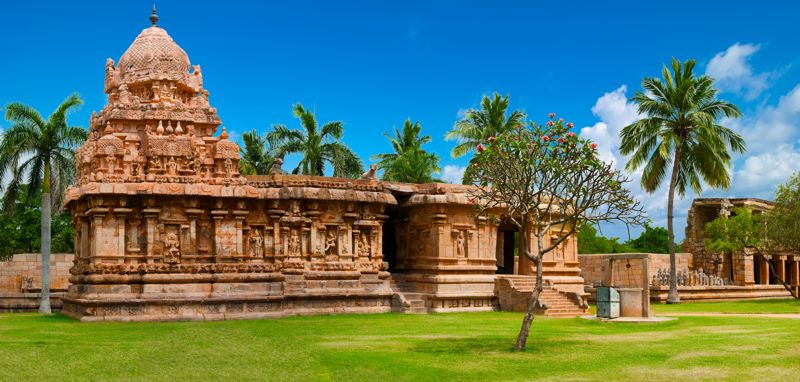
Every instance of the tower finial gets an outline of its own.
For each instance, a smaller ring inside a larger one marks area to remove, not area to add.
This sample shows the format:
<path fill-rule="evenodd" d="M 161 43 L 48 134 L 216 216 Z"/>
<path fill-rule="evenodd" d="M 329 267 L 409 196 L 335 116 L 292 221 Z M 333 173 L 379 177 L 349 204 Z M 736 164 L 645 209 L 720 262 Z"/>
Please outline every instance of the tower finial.
<path fill-rule="evenodd" d="M 150 15 L 149 19 L 154 27 L 159 19 L 159 18 L 156 12 L 156 7 L 154 3 L 151 16 Z"/>

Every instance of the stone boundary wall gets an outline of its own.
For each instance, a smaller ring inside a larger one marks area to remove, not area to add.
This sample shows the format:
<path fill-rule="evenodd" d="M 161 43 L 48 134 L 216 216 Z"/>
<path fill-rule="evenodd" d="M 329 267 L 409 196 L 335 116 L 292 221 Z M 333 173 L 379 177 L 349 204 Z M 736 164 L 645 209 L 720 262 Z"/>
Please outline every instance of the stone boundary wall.
<path fill-rule="evenodd" d="M 605 271 L 604 264 L 604 260 L 608 257 L 619 255 L 631 255 L 629 254 L 578 254 L 581 271 L 581 275 L 584 279 L 585 285 L 598 285 L 602 283 Z M 647 254 L 649 261 L 649 273 L 652 277 L 660 269 L 669 269 L 669 254 Z M 618 277 L 622 276 L 637 280 L 641 279 L 641 269 L 634 265 L 629 269 L 625 268 L 625 261 L 620 262 L 615 262 L 615 273 Z M 693 268 L 693 257 L 691 253 L 676 253 L 676 264 L 679 271 Z"/>
<path fill-rule="evenodd" d="M 17 254 L 4 261 L 0 261 L 0 311 L 19 311 L 34 310 L 38 308 L 41 285 L 41 258 L 39 253 L 34 254 Z M 51 254 L 51 305 L 55 310 L 61 307 L 60 296 L 68 289 L 70 272 L 73 261 L 73 254 L 65 254 Z"/>
<path fill-rule="evenodd" d="M 18 293 L 34 291 L 38 293 L 41 287 L 41 258 L 39 253 L 34 254 L 17 254 L 5 261 L 0 261 L 0 294 L 11 293 Z M 69 283 L 69 270 L 73 262 L 73 254 L 62 254 L 51 254 L 51 290 L 67 290 Z"/>

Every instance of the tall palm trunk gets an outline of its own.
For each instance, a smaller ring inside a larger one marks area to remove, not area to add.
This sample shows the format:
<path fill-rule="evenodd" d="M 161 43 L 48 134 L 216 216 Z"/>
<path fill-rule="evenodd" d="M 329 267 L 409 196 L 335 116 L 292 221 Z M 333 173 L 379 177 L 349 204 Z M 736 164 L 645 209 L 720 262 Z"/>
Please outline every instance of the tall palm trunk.
<path fill-rule="evenodd" d="M 50 257 L 51 235 L 51 215 L 50 182 L 50 173 L 51 171 L 49 161 L 45 161 L 44 169 L 43 190 L 41 212 L 41 268 L 42 272 L 41 279 L 41 288 L 39 312 L 45 314 L 51 314 L 50 297 Z"/>
<path fill-rule="evenodd" d="M 681 154 L 681 150 L 682 142 L 679 141 L 676 148 L 669 188 L 668 195 L 668 213 L 667 217 L 668 229 L 668 244 L 670 255 L 670 277 L 669 290 L 667 300 L 667 304 L 676 304 L 680 303 L 680 299 L 677 286 L 677 271 L 674 238 L 673 218 L 674 196 L 676 185 Z"/>

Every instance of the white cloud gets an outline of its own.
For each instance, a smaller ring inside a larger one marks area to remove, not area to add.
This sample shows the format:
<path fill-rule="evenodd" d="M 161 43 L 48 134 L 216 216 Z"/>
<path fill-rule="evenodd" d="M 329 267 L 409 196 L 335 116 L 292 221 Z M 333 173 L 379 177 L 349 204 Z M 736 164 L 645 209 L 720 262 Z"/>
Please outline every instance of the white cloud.
<path fill-rule="evenodd" d="M 706 69 L 706 74 L 712 77 L 716 80 L 717 85 L 721 91 L 727 91 L 744 95 L 747 99 L 751 100 L 759 96 L 763 91 L 769 87 L 769 82 L 772 74 L 768 73 L 762 73 L 756 74 L 748 61 L 751 56 L 760 50 L 760 45 L 735 43 L 723 52 L 717 53 L 709 62 Z"/>
<path fill-rule="evenodd" d="M 597 100 L 596 104 L 592 108 L 592 112 L 601 120 L 594 125 L 581 129 L 581 135 L 589 139 L 598 144 L 599 157 L 603 160 L 610 163 L 614 162 L 620 170 L 624 165 L 620 160 L 618 151 L 619 145 L 619 133 L 626 126 L 632 123 L 638 119 L 638 113 L 634 104 L 628 103 L 626 95 L 627 87 L 623 85 L 613 91 L 606 93 Z"/>
<path fill-rule="evenodd" d="M 592 113 L 601 120 L 591 126 L 582 128 L 580 134 L 598 144 L 598 151 L 601 159 L 614 164 L 617 169 L 624 171 L 626 159 L 619 151 L 620 138 L 619 134 L 622 129 L 640 118 L 636 105 L 628 101 L 626 94 L 628 88 L 623 85 L 613 91 L 608 92 L 601 96 L 592 108 Z M 668 184 L 664 184 L 654 193 L 648 193 L 640 187 L 641 168 L 629 175 L 631 182 L 626 185 L 631 191 L 633 196 L 637 199 L 656 225 L 666 226 L 667 218 Z M 681 200 L 676 194 L 674 210 L 674 225 L 676 237 L 679 241 L 683 236 L 683 229 L 686 219 L 686 213 L 691 203 L 691 196 Z M 606 224 L 604 234 L 627 239 L 627 229 L 623 226 L 610 224 Z M 633 230 L 632 235 L 637 236 L 639 230 Z"/>
<path fill-rule="evenodd" d="M 465 166 L 450 165 L 446 165 L 443 169 L 441 179 L 448 183 L 457 184 L 461 184 L 464 172 L 465 172 L 466 168 Z"/>
<path fill-rule="evenodd" d="M 736 191 L 745 195 L 770 199 L 772 197 L 777 186 L 786 181 L 789 176 L 800 171 L 800 152 L 790 145 L 784 143 L 771 151 L 749 157 L 745 160 L 741 169 L 735 172 L 733 183 Z"/>
<path fill-rule="evenodd" d="M 780 98 L 777 104 L 765 106 L 758 110 L 753 115 L 734 120 L 723 120 L 722 124 L 731 128 L 743 135 L 748 146 L 748 151 L 758 153 L 772 150 L 782 144 L 793 143 L 800 133 L 800 83 L 788 93 Z"/>
<path fill-rule="evenodd" d="M 736 120 L 723 120 L 720 124 L 732 128 L 744 137 L 748 146 L 748 152 L 743 156 L 734 160 L 735 168 L 731 168 L 732 184 L 730 190 L 716 190 L 705 187 L 701 197 L 749 197 L 772 198 L 777 185 L 785 182 L 787 178 L 800 170 L 800 83 L 773 104 L 762 106 L 750 115 Z M 619 153 L 619 133 L 622 128 L 638 119 L 635 105 L 627 101 L 625 85 L 601 96 L 592 109 L 593 114 L 600 120 L 593 125 L 581 129 L 581 136 L 591 139 L 599 145 L 599 154 L 603 160 L 612 161 L 618 169 L 623 170 L 626 158 Z M 641 202 L 648 215 L 657 225 L 666 226 L 667 204 L 667 182 L 655 192 L 649 195 L 640 188 L 641 169 L 630 175 L 632 182 L 628 186 L 635 198 Z M 682 239 L 688 209 L 693 198 L 698 197 L 689 191 L 683 200 L 676 195 L 674 210 L 674 225 L 677 241 Z M 625 227 L 607 225 L 605 235 L 626 237 Z"/>

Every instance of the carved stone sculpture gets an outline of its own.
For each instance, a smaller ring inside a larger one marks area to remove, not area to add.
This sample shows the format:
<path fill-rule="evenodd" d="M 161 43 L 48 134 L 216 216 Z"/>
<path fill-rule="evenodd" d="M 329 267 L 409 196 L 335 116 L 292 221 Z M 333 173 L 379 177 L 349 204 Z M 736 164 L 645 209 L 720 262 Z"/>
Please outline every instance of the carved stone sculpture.
<path fill-rule="evenodd" d="M 180 260 L 180 241 L 175 233 L 170 232 L 166 236 L 164 243 L 164 262 L 170 264 L 177 264 Z"/>
<path fill-rule="evenodd" d="M 253 229 L 255 230 L 251 230 L 250 237 L 250 248 L 251 256 L 257 258 L 262 258 L 264 249 L 263 244 L 264 246 L 264 239 L 258 229 Z"/>

